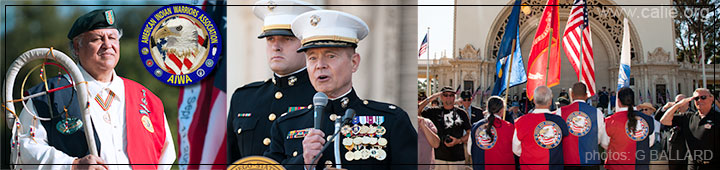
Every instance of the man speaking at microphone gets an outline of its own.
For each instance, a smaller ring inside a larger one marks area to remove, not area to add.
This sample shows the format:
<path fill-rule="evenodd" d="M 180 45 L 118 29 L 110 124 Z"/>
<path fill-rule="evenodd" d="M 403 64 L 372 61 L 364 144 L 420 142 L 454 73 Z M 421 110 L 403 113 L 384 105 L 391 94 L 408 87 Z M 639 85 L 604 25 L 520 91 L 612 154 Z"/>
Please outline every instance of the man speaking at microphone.
<path fill-rule="evenodd" d="M 317 113 L 313 111 L 317 106 L 290 113 L 273 124 L 271 131 L 272 140 L 270 148 L 264 155 L 270 157 L 283 164 L 288 169 L 320 169 L 324 168 L 365 169 L 375 168 L 386 169 L 417 169 L 417 134 L 410 121 L 406 112 L 395 105 L 360 99 L 352 87 L 352 74 L 357 71 L 362 57 L 354 51 L 358 42 L 367 36 L 369 29 L 366 23 L 357 17 L 343 12 L 328 10 L 318 10 L 304 13 L 298 16 L 291 25 L 293 33 L 301 39 L 302 46 L 297 51 L 306 53 L 306 63 L 311 83 L 316 90 L 327 95 L 327 102 L 323 109 L 319 109 Z M 357 114 L 350 122 L 336 129 L 334 125 L 336 120 L 340 121 L 347 109 L 354 109 Z M 334 141 L 339 142 L 337 146 L 333 143 L 326 150 L 321 151 L 325 143 Z M 320 125 L 314 125 L 314 114 L 318 114 Z M 334 139 L 329 138 L 338 130 L 340 134 Z M 315 156 L 319 156 L 316 162 L 312 162 Z"/>
<path fill-rule="evenodd" d="M 270 128 L 276 119 L 283 116 L 292 111 L 309 106 L 312 96 L 315 92 L 309 82 L 308 75 L 305 68 L 304 55 L 295 50 L 300 47 L 300 40 L 295 37 L 290 29 L 291 22 L 299 14 L 320 8 L 309 5 L 309 3 L 297 0 L 262 0 L 256 2 L 252 12 L 263 21 L 263 31 L 257 38 L 264 38 L 266 42 L 266 52 L 270 69 L 274 72 L 273 77 L 265 81 L 254 82 L 236 89 L 232 96 L 228 114 L 227 131 L 227 162 L 231 163 L 248 156 L 261 155 L 267 150 L 271 142 L 270 137 Z"/>

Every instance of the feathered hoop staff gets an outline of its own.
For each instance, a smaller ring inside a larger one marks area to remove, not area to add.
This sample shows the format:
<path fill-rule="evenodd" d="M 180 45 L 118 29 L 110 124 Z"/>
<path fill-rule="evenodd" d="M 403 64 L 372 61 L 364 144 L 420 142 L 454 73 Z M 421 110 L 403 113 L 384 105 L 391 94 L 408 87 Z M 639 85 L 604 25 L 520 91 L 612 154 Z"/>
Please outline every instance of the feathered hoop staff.
<path fill-rule="evenodd" d="M 17 58 L 8 69 L 7 74 L 7 78 L 5 81 L 5 100 L 2 105 L 5 109 L 8 127 L 12 129 L 13 136 L 11 144 L 12 150 L 17 150 L 19 146 L 18 137 L 34 137 L 35 130 L 31 127 L 28 134 L 23 134 L 21 129 L 25 128 L 20 121 L 19 112 L 15 112 L 14 103 L 19 102 L 24 106 L 24 110 L 32 115 L 34 125 L 36 120 L 50 120 L 50 118 L 45 118 L 39 117 L 37 113 L 33 113 L 27 108 L 26 101 L 30 100 L 35 97 L 48 96 L 46 95 L 62 89 L 71 88 L 77 92 L 77 96 L 79 107 L 82 113 L 82 120 L 85 124 L 84 127 L 85 135 L 90 153 L 97 156 L 98 154 L 95 141 L 93 127 L 88 109 L 88 96 L 87 83 L 84 79 L 79 69 L 71 59 L 65 54 L 52 48 L 38 48 L 30 50 L 24 53 Z M 70 85 L 49 89 L 48 86 L 45 66 L 50 65 L 58 67 L 67 73 L 70 81 Z M 24 86 L 29 76 L 37 69 L 40 69 L 40 78 L 44 84 L 44 91 L 23 96 Z M 21 94 L 19 99 L 13 99 L 13 93 L 14 83 L 20 70 L 30 62 L 37 60 L 43 60 L 42 64 L 34 67 L 27 73 L 21 85 Z M 11 160 L 15 160 L 20 154 L 18 149 L 18 154 L 13 154 Z"/>

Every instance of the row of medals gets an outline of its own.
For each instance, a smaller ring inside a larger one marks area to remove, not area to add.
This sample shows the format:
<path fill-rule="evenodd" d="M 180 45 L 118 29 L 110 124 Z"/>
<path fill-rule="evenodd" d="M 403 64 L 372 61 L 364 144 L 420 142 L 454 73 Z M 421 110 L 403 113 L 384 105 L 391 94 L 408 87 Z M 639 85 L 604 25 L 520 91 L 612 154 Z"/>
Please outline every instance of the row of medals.
<path fill-rule="evenodd" d="M 388 140 L 382 137 L 386 132 L 385 127 L 381 126 L 374 126 L 373 124 L 361 125 L 356 124 L 352 126 L 346 125 L 341 128 L 341 134 L 346 137 L 342 141 L 342 143 L 348 151 L 345 155 L 345 159 L 348 161 L 359 160 L 365 160 L 372 157 L 380 161 L 384 160 L 386 158 L 387 154 L 384 148 L 388 145 Z"/>

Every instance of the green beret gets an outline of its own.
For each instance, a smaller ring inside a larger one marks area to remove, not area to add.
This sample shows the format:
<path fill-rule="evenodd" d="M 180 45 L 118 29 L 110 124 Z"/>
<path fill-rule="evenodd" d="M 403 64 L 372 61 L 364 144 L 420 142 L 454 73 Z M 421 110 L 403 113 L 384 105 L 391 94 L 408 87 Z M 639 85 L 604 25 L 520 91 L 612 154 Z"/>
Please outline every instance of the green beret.
<path fill-rule="evenodd" d="M 114 11 L 111 9 L 97 9 L 99 10 L 94 10 L 81 16 L 77 18 L 70 30 L 67 37 L 71 40 L 76 36 L 85 32 L 97 29 L 112 28 L 119 29 L 117 26 L 117 21 L 115 17 Z"/>

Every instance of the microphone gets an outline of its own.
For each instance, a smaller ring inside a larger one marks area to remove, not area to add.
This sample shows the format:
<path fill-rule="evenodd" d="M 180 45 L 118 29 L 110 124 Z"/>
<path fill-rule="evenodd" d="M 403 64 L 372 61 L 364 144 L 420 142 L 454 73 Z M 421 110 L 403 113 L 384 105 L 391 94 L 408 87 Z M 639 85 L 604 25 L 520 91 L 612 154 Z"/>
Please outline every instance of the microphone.
<path fill-rule="evenodd" d="M 313 99 L 314 111 L 314 128 L 317 129 L 321 129 L 322 125 L 323 113 L 323 111 L 325 107 L 328 102 L 328 96 L 322 92 L 318 92 L 314 95 Z"/>
<path fill-rule="evenodd" d="M 354 117 L 356 113 L 353 109 L 349 108 L 350 109 L 347 109 L 345 113 L 342 117 L 342 119 L 337 123 L 340 123 L 342 125 L 349 123 Z M 330 141 L 326 141 L 319 153 L 318 155 L 315 155 L 312 161 L 314 163 L 318 160 L 320 156 L 329 146 L 331 142 Z M 334 133 L 330 139 L 333 139 L 339 134 L 340 130 L 341 129 L 337 129 Z M 339 141 L 334 141 L 337 142 Z"/>
<path fill-rule="evenodd" d="M 356 113 L 353 109 L 349 108 L 350 109 L 347 109 L 345 113 L 341 119 L 342 120 L 341 124 L 346 124 L 351 122 L 354 117 Z M 336 133 L 337 135 L 337 132 Z"/>

